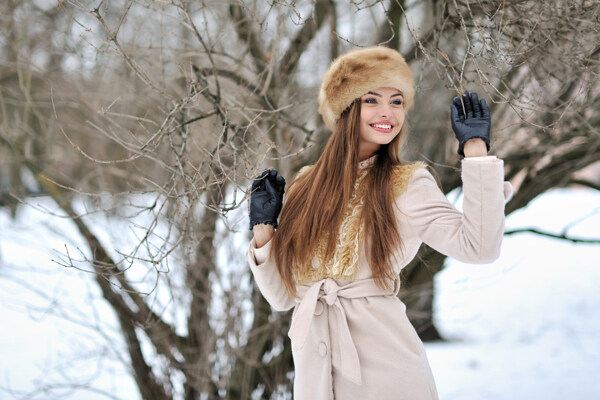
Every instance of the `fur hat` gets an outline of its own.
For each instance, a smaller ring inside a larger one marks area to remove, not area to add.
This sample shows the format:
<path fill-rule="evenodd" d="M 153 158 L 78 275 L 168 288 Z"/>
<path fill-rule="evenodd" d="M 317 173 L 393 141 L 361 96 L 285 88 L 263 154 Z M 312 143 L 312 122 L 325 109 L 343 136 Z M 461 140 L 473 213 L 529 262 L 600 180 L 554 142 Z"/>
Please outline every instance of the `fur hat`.
<path fill-rule="evenodd" d="M 348 52 L 334 60 L 324 76 L 319 95 L 319 112 L 322 116 L 326 125 L 333 130 L 343 111 L 350 106 L 355 99 L 378 87 L 389 87 L 397 89 L 403 93 L 404 101 L 404 109 L 408 110 L 412 105 L 414 96 L 414 82 L 412 73 L 402 55 L 395 50 L 380 46 L 376 46 Z"/>

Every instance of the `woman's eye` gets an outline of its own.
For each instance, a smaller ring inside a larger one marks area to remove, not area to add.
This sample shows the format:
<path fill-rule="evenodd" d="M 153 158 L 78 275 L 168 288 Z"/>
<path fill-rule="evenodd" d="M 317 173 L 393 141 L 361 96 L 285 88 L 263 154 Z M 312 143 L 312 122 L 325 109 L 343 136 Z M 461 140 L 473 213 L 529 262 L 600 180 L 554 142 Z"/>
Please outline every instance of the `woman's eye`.
<path fill-rule="evenodd" d="M 403 104 L 403 100 L 397 99 L 399 100 L 395 100 L 391 103 L 394 105 L 398 105 L 399 106 Z"/>
<path fill-rule="evenodd" d="M 376 99 L 374 98 L 367 98 L 362 101 L 365 103 L 372 104 L 376 104 Z"/>

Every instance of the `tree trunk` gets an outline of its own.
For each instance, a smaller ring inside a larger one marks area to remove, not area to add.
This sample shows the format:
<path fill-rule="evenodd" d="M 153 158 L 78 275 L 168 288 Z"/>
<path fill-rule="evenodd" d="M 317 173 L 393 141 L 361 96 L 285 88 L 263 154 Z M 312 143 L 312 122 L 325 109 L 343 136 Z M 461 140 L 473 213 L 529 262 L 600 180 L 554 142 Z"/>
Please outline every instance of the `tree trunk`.
<path fill-rule="evenodd" d="M 210 275 L 215 269 L 215 247 L 214 243 L 216 224 L 218 214 L 212 210 L 212 207 L 205 207 L 202 219 L 197 225 L 193 224 L 197 231 L 194 236 L 198 238 L 195 254 L 195 262 L 188 266 L 186 281 L 191 297 L 188 320 L 188 335 L 187 339 L 188 351 L 185 355 L 185 366 L 183 370 L 186 380 L 184 387 L 184 399 L 189 400 L 195 400 L 200 399 L 202 395 L 209 395 L 209 398 L 217 394 L 217 389 L 212 378 L 210 356 L 215 350 L 216 337 L 209 323 L 210 319 L 209 311 L 211 306 L 212 292 Z M 213 206 L 219 204 L 223 188 L 223 184 L 212 184 L 206 192 L 207 199 Z"/>
<path fill-rule="evenodd" d="M 442 269 L 446 257 L 423 244 L 416 258 L 404 268 L 401 275 L 402 285 L 399 294 L 399 298 L 406 304 L 407 310 L 407 315 L 420 337 L 424 341 L 432 341 L 441 340 L 442 338 L 435 326 L 433 318 L 434 282 L 434 275 Z"/>

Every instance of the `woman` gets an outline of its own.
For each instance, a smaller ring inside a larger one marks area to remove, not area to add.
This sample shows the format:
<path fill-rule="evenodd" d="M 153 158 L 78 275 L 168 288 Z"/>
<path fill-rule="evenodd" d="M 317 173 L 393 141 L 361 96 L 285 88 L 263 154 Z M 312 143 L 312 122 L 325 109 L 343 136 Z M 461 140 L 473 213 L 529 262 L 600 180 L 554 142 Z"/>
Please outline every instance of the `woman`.
<path fill-rule="evenodd" d="M 250 208 L 250 226 L 254 234 L 248 253 L 248 261 L 259 289 L 274 309 L 283 311 L 295 307 L 289 334 L 295 363 L 294 400 L 339 399 L 417 400 L 438 398 L 433 378 L 422 343 L 406 316 L 404 304 L 397 298 L 400 270 L 412 260 L 422 242 L 447 255 L 463 261 L 477 263 L 491 262 L 498 256 L 504 227 L 503 161 L 487 154 L 489 147 L 490 117 L 486 102 L 473 93 L 454 99 L 451 107 L 452 127 L 459 142 L 458 153 L 465 156 L 462 165 L 464 197 L 463 214 L 456 210 L 448 201 L 422 163 L 403 163 L 399 157 L 405 129 L 405 114 L 413 103 L 414 90 L 412 73 L 400 53 L 387 48 L 374 47 L 349 52 L 335 60 L 324 77 L 319 96 L 319 112 L 333 133 L 315 166 L 302 168 L 291 184 L 282 210 L 285 180 L 274 170 L 267 170 L 253 183 Z"/>

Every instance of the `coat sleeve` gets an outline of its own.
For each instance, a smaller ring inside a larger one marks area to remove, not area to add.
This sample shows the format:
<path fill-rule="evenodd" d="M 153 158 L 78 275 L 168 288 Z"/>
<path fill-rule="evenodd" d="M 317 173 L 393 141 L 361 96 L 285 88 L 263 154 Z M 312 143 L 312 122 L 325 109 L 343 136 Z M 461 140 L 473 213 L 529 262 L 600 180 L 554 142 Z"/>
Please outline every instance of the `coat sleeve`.
<path fill-rule="evenodd" d="M 290 295 L 283 284 L 275 263 L 270 256 L 271 240 L 260 248 L 256 248 L 254 238 L 250 244 L 247 254 L 247 260 L 253 274 L 256 283 L 263 296 L 275 311 L 285 311 L 290 309 L 295 305 L 295 301 L 294 297 Z"/>
<path fill-rule="evenodd" d="M 458 211 L 447 199 L 438 186 L 432 175 L 424 168 L 417 170 L 413 175 L 403 195 L 398 198 L 398 206 L 403 216 L 402 222 L 407 223 L 411 231 L 418 236 L 420 240 L 441 253 L 461 261 L 471 263 L 490 263 L 499 257 L 504 228 L 504 205 L 512 190 L 509 183 L 504 183 L 503 162 L 495 157 L 487 157 L 482 159 L 464 159 L 462 163 L 463 198 L 463 212 Z"/>
<path fill-rule="evenodd" d="M 270 256 L 272 240 L 268 242 L 263 246 L 257 249 L 253 238 L 250 244 L 247 254 L 247 261 L 250 266 L 252 272 L 256 283 L 263 296 L 275 311 L 285 311 L 290 309 L 295 306 L 296 302 L 294 297 L 287 291 L 281 279 L 274 260 Z M 303 166 L 293 179 L 295 180 L 300 176 L 310 170 L 311 166 Z"/>

